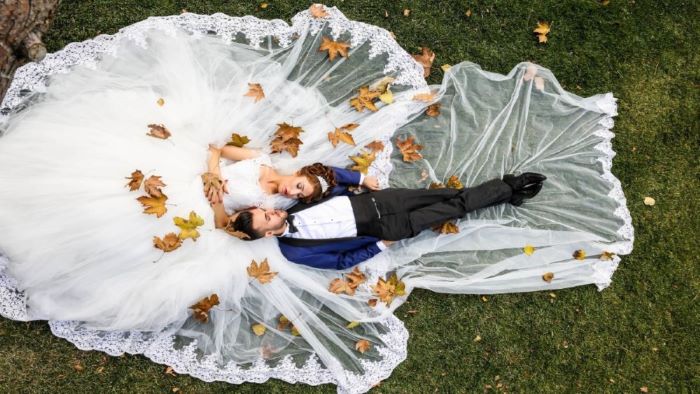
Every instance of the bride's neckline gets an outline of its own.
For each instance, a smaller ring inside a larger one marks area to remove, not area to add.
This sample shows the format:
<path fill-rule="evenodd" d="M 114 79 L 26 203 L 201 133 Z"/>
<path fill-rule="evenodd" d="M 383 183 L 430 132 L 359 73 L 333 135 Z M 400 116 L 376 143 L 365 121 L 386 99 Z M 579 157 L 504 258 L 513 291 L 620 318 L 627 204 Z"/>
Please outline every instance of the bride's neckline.
<path fill-rule="evenodd" d="M 276 188 L 277 188 L 275 183 L 265 180 L 270 171 L 274 171 L 275 170 L 265 164 L 261 164 L 260 167 L 259 175 L 258 179 L 258 183 L 261 189 L 265 194 L 272 195 L 277 194 Z M 268 190 L 272 187 L 272 191 Z"/>

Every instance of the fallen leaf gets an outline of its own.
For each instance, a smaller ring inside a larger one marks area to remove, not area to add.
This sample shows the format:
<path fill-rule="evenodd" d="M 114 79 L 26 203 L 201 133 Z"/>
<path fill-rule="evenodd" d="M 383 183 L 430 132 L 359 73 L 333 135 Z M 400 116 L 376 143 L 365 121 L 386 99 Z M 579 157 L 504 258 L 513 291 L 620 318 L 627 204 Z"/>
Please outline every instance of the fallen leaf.
<path fill-rule="evenodd" d="M 473 338 L 473 342 L 477 342 L 481 341 L 482 337 L 481 339 L 480 335 L 476 335 L 474 339 Z"/>
<path fill-rule="evenodd" d="M 367 302 L 370 307 L 375 307 L 377 303 L 378 300 L 376 299 L 369 299 L 368 302 Z"/>
<path fill-rule="evenodd" d="M 250 140 L 247 136 L 243 136 L 233 132 L 230 141 L 225 144 L 228 146 L 242 147 L 245 145 L 250 142 Z"/>
<path fill-rule="evenodd" d="M 451 69 L 452 66 L 449 64 L 444 64 L 440 67 L 441 69 L 445 74 L 449 69 Z"/>
<path fill-rule="evenodd" d="M 572 256 L 576 259 L 579 260 L 584 260 L 586 256 L 586 254 L 584 250 L 583 249 L 579 249 L 574 252 Z"/>
<path fill-rule="evenodd" d="M 328 16 L 328 14 L 323 4 L 319 4 L 315 3 L 317 4 L 312 4 L 309 8 L 309 12 L 312 17 L 317 19 L 319 18 L 323 18 Z"/>
<path fill-rule="evenodd" d="M 377 284 L 371 286 L 374 294 L 383 302 L 388 306 L 389 306 L 395 297 L 405 295 L 405 285 L 400 281 L 395 273 L 391 275 L 387 281 L 382 278 L 378 278 Z"/>
<path fill-rule="evenodd" d="M 386 91 L 379 96 L 380 101 L 381 101 L 386 104 L 390 104 L 393 103 L 394 99 L 393 98 L 393 94 L 390 89 L 386 89 Z"/>
<path fill-rule="evenodd" d="M 446 187 L 443 183 L 437 182 L 431 182 L 430 186 L 429 184 L 429 189 L 441 189 Z"/>
<path fill-rule="evenodd" d="M 456 175 L 452 175 L 445 184 L 447 188 L 460 189 L 464 188 L 464 186 Z"/>
<path fill-rule="evenodd" d="M 465 16 L 470 17 L 471 17 L 472 13 L 472 10 L 471 9 L 467 9 L 466 13 L 465 11 Z"/>
<path fill-rule="evenodd" d="M 361 324 L 357 321 L 350 321 L 346 326 L 347 329 L 352 329 L 360 325 Z"/>
<path fill-rule="evenodd" d="M 643 386 L 641 387 L 640 388 L 640 392 L 647 393 L 648 393 L 648 388 L 647 386 Z"/>
<path fill-rule="evenodd" d="M 435 56 L 434 52 L 427 47 L 421 47 L 421 54 L 413 54 L 412 56 L 417 62 L 423 66 L 424 74 L 424 78 L 426 78 L 430 75 L 431 71 L 432 64 L 434 60 Z"/>
<path fill-rule="evenodd" d="M 175 225 L 181 229 L 181 231 L 178 235 L 180 239 L 184 240 L 190 237 L 194 242 L 201 234 L 197 231 L 197 227 L 204 225 L 204 220 L 193 211 L 191 211 L 188 220 L 180 217 L 174 217 L 173 220 Z"/>
<path fill-rule="evenodd" d="M 292 326 L 290 331 L 293 336 L 299 336 L 300 334 L 300 333 L 297 327 L 293 325 Z"/>
<path fill-rule="evenodd" d="M 357 155 L 348 157 L 356 164 L 351 167 L 351 170 L 360 172 L 364 174 L 367 174 L 369 168 L 376 157 L 376 152 L 361 152 Z"/>
<path fill-rule="evenodd" d="M 375 91 L 371 91 L 368 86 L 362 86 L 358 92 L 358 96 L 350 99 L 350 104 L 359 112 L 363 112 L 365 108 L 366 108 L 374 112 L 378 111 L 378 108 L 374 105 L 374 100 L 380 96 L 382 92 Z"/>
<path fill-rule="evenodd" d="M 615 253 L 605 251 L 601 254 L 600 259 L 601 260 L 612 260 L 615 255 Z"/>
<path fill-rule="evenodd" d="M 207 323 L 209 319 L 208 313 L 212 307 L 219 304 L 219 299 L 217 294 L 213 292 L 209 297 L 205 297 L 200 300 L 195 304 L 192 305 L 188 308 L 193 309 L 193 315 L 195 319 L 203 323 Z"/>
<path fill-rule="evenodd" d="M 143 196 L 136 198 L 144 207 L 143 213 L 150 214 L 155 214 L 159 218 L 164 215 L 167 211 L 165 204 L 167 200 L 167 196 L 161 193 L 161 196 L 157 197 Z"/>
<path fill-rule="evenodd" d="M 285 330 L 289 325 L 290 327 L 291 323 L 284 315 L 281 315 L 278 320 L 278 324 L 277 326 L 278 330 Z"/>
<path fill-rule="evenodd" d="M 366 275 L 360 271 L 357 266 L 349 273 L 345 274 L 346 279 L 349 287 L 355 289 L 362 283 L 366 282 Z"/>
<path fill-rule="evenodd" d="M 243 96 L 248 97 L 252 97 L 256 103 L 261 100 L 265 97 L 264 91 L 262 87 L 259 83 L 248 83 L 249 88 L 248 92 Z"/>
<path fill-rule="evenodd" d="M 449 221 L 448 221 L 441 224 L 432 227 L 433 231 L 434 231 L 441 234 L 454 234 L 459 233 L 459 229 L 455 222 Z"/>
<path fill-rule="evenodd" d="M 328 51 L 329 61 L 332 61 L 339 55 L 343 57 L 348 57 L 348 49 L 351 45 L 349 43 L 340 41 L 335 41 L 323 35 L 321 44 L 319 47 L 319 51 Z"/>
<path fill-rule="evenodd" d="M 259 8 L 262 9 L 266 9 L 268 7 L 268 3 L 264 2 L 262 3 L 260 3 Z"/>
<path fill-rule="evenodd" d="M 432 92 L 427 92 L 429 93 L 421 93 L 415 94 L 412 98 L 412 100 L 417 101 L 426 102 L 431 102 L 435 100 L 436 96 L 436 94 Z"/>
<path fill-rule="evenodd" d="M 84 370 L 84 368 L 80 362 L 81 361 L 75 361 L 73 364 L 73 369 L 78 372 L 80 372 Z"/>
<path fill-rule="evenodd" d="M 182 242 L 182 241 L 176 234 L 171 232 L 165 235 L 162 239 L 154 235 L 153 241 L 154 247 L 161 250 L 165 252 L 170 252 L 180 247 Z"/>
<path fill-rule="evenodd" d="M 369 90 L 381 93 L 385 93 L 389 89 L 389 85 L 395 81 L 395 78 L 390 76 L 385 76 L 369 85 Z"/>
<path fill-rule="evenodd" d="M 422 155 L 418 151 L 423 149 L 422 145 L 416 144 L 413 136 L 409 136 L 403 141 L 399 138 L 397 138 L 396 144 L 403 156 L 403 162 L 412 162 L 417 160 L 422 159 Z"/>
<path fill-rule="evenodd" d="M 655 204 L 655 199 L 651 197 L 645 197 L 643 201 L 645 205 L 650 206 L 654 206 Z"/>
<path fill-rule="evenodd" d="M 158 197 L 162 196 L 162 192 L 161 187 L 167 186 L 160 180 L 160 176 L 151 175 L 144 183 L 144 191 L 152 197 Z"/>
<path fill-rule="evenodd" d="M 332 132 L 328 132 L 328 139 L 335 148 L 339 142 L 344 142 L 350 145 L 356 145 L 356 144 L 350 132 L 359 126 L 358 124 L 354 123 L 350 123 L 337 128 Z"/>
<path fill-rule="evenodd" d="M 293 126 L 285 122 L 277 124 L 278 128 L 273 135 L 284 140 L 288 140 L 292 138 L 299 138 L 301 133 L 305 130 L 302 129 L 304 128 Z"/>
<path fill-rule="evenodd" d="M 148 125 L 149 129 L 149 133 L 146 135 L 161 139 L 166 139 L 170 137 L 171 135 L 170 131 L 162 124 L 150 124 Z"/>
<path fill-rule="evenodd" d="M 535 249 L 534 246 L 530 245 L 526 245 L 523 249 L 524 254 L 528 256 L 530 256 L 534 253 Z"/>
<path fill-rule="evenodd" d="M 488 302 L 488 298 L 485 296 L 481 296 L 481 301 L 486 302 Z"/>
<path fill-rule="evenodd" d="M 256 336 L 262 336 L 266 331 L 266 327 L 262 324 L 258 323 L 253 325 L 252 324 L 251 328 L 253 332 Z"/>
<path fill-rule="evenodd" d="M 247 268 L 248 275 L 255 278 L 262 284 L 269 283 L 279 272 L 271 272 L 267 258 L 264 258 L 259 265 L 254 259 L 252 262 Z"/>
<path fill-rule="evenodd" d="M 303 129 L 300 127 L 295 127 L 285 122 L 278 124 L 278 129 L 274 132 L 275 138 L 270 142 L 271 149 L 271 153 L 280 153 L 284 151 L 288 152 L 293 157 L 297 157 L 299 146 L 304 143 L 298 138 Z"/>
<path fill-rule="evenodd" d="M 434 103 L 427 107 L 426 111 L 425 112 L 426 115 L 432 117 L 437 117 L 440 113 L 440 103 Z"/>
<path fill-rule="evenodd" d="M 551 272 L 546 272 L 542 277 L 543 280 L 549 283 L 551 282 L 554 277 L 554 274 Z"/>
<path fill-rule="evenodd" d="M 403 9 L 403 16 L 408 17 L 410 15 L 411 11 L 412 10 L 405 8 L 407 9 Z"/>
<path fill-rule="evenodd" d="M 551 23 L 544 21 L 539 21 L 536 28 L 532 31 L 537 34 L 539 43 L 546 43 L 548 39 L 547 35 L 550 31 L 551 27 Z"/>
<path fill-rule="evenodd" d="M 363 339 L 358 341 L 357 341 L 355 345 L 355 349 L 361 353 L 365 353 L 366 351 L 370 349 L 371 346 L 368 340 Z"/>
<path fill-rule="evenodd" d="M 376 140 L 372 142 L 364 146 L 368 149 L 372 152 L 379 152 L 384 150 L 384 144 L 380 141 Z"/>
<path fill-rule="evenodd" d="M 125 179 L 129 179 L 130 180 L 125 186 L 130 188 L 130 191 L 134 191 L 139 189 L 144 178 L 144 174 L 139 170 L 138 169 L 133 172 L 132 172 L 130 177 L 126 177 Z"/>
<path fill-rule="evenodd" d="M 159 106 L 163 106 L 165 104 L 165 100 L 163 98 L 159 98 L 157 101 L 157 105 Z"/>
<path fill-rule="evenodd" d="M 172 366 L 167 366 L 164 372 L 167 375 L 173 376 L 177 376 Z"/>
<path fill-rule="evenodd" d="M 335 294 L 345 293 L 352 296 L 355 292 L 355 289 L 349 286 L 348 282 L 344 280 L 339 278 L 334 278 L 330 283 L 329 287 L 329 291 Z"/>

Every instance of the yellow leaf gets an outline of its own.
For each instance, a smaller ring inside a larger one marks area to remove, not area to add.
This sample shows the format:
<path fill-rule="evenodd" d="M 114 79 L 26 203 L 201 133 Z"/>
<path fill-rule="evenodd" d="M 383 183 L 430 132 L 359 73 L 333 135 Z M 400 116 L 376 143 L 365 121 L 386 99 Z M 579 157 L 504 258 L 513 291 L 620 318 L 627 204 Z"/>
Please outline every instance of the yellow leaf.
<path fill-rule="evenodd" d="M 257 324 L 252 325 L 252 330 L 256 336 L 262 336 L 266 331 L 266 327 L 262 324 L 259 323 Z"/>
<path fill-rule="evenodd" d="M 295 336 L 299 336 L 300 334 L 300 333 L 297 327 L 293 325 L 292 324 L 291 330 L 290 330 L 292 335 Z"/>
<path fill-rule="evenodd" d="M 335 41 L 323 35 L 321 44 L 319 47 L 319 51 L 328 51 L 329 61 L 333 61 L 337 55 L 348 58 L 348 49 L 351 45 L 347 42 Z"/>
<path fill-rule="evenodd" d="M 364 174 L 367 174 L 369 168 L 372 163 L 376 157 L 376 152 L 366 152 L 362 151 L 357 155 L 348 157 L 356 164 L 351 167 L 352 170 L 360 172 Z"/>
<path fill-rule="evenodd" d="M 382 94 L 379 92 L 370 90 L 368 86 L 362 86 L 358 92 L 358 96 L 350 99 L 350 104 L 359 112 L 363 112 L 365 108 L 366 108 L 374 112 L 378 111 L 378 108 L 374 105 L 374 100 Z"/>
<path fill-rule="evenodd" d="M 392 92 L 391 91 L 388 87 L 385 92 L 379 96 L 379 98 L 382 102 L 386 104 L 390 104 L 394 101 Z"/>
<path fill-rule="evenodd" d="M 465 16 L 470 17 L 471 17 L 472 13 L 472 11 L 473 10 L 469 9 L 465 12 Z"/>
<path fill-rule="evenodd" d="M 551 282 L 554 277 L 554 274 L 551 272 L 546 272 L 542 277 L 543 280 L 549 283 Z"/>
<path fill-rule="evenodd" d="M 473 340 L 473 342 L 477 342 L 481 341 L 482 337 L 481 339 L 480 335 L 476 335 L 476 336 Z"/>
<path fill-rule="evenodd" d="M 159 218 L 167 212 L 167 208 L 165 206 L 165 201 L 167 201 L 167 196 L 164 194 L 160 194 L 162 195 L 158 197 L 142 196 L 136 199 L 145 207 L 143 213 L 150 214 L 155 214 Z"/>
<path fill-rule="evenodd" d="M 278 327 L 277 325 L 278 330 L 283 330 L 287 328 L 291 323 L 284 315 L 281 315 L 279 318 Z"/>
<path fill-rule="evenodd" d="M 180 217 L 174 217 L 173 220 L 176 226 L 182 229 L 178 237 L 183 240 L 189 238 L 193 239 L 195 241 L 200 235 L 198 231 L 197 232 L 197 227 L 204 225 L 204 220 L 193 211 L 191 211 L 188 220 Z"/>
<path fill-rule="evenodd" d="M 247 271 L 250 276 L 258 279 L 259 283 L 263 284 L 268 283 L 279 273 L 277 272 L 271 272 L 267 258 L 266 257 L 259 265 L 255 260 L 252 260 L 252 263 L 247 267 Z"/>
<path fill-rule="evenodd" d="M 411 98 L 415 101 L 427 102 L 431 102 L 435 100 L 437 95 L 431 92 L 427 92 L 429 93 L 420 93 L 416 94 Z"/>
<path fill-rule="evenodd" d="M 573 257 L 578 260 L 584 260 L 586 256 L 586 254 L 584 250 L 582 249 L 578 249 L 580 250 L 576 250 L 573 254 Z"/>
<path fill-rule="evenodd" d="M 601 254 L 600 259 L 601 260 L 612 260 L 615 255 L 615 253 L 605 251 Z"/>
<path fill-rule="evenodd" d="M 546 43 L 548 39 L 547 35 L 550 31 L 551 29 L 551 25 L 549 22 L 543 21 L 539 21 L 536 28 L 532 31 L 537 34 L 539 42 L 540 43 Z"/>
<path fill-rule="evenodd" d="M 159 98 L 157 101 L 157 105 L 159 106 L 163 106 L 165 104 L 165 100 L 163 98 Z"/>
<path fill-rule="evenodd" d="M 233 132 L 230 141 L 225 144 L 228 146 L 242 147 L 245 145 L 250 142 L 250 140 L 247 136 L 243 136 Z"/>
<path fill-rule="evenodd" d="M 262 9 L 266 9 L 268 7 L 268 3 L 262 2 L 264 3 L 260 3 L 259 7 Z"/>
<path fill-rule="evenodd" d="M 361 272 L 357 266 L 351 272 L 345 275 L 349 287 L 355 289 L 362 283 L 366 282 L 366 278 L 365 274 Z"/>
<path fill-rule="evenodd" d="M 651 197 L 645 197 L 643 202 L 644 202 L 645 205 L 650 206 L 654 206 L 655 204 L 655 199 Z"/>
<path fill-rule="evenodd" d="M 366 351 L 370 349 L 371 345 L 368 340 L 363 339 L 356 342 L 355 349 L 361 353 L 365 353 Z"/>
<path fill-rule="evenodd" d="M 348 329 L 352 329 L 360 325 L 361 324 L 357 321 L 351 321 L 350 323 L 346 325 L 347 330 Z"/>
<path fill-rule="evenodd" d="M 444 64 L 441 66 L 441 70 L 444 72 L 447 72 L 452 66 L 449 64 Z"/>
<path fill-rule="evenodd" d="M 529 256 L 533 254 L 535 250 L 534 246 L 530 245 L 526 245 L 523 249 L 524 255 L 525 253 L 528 257 Z"/>

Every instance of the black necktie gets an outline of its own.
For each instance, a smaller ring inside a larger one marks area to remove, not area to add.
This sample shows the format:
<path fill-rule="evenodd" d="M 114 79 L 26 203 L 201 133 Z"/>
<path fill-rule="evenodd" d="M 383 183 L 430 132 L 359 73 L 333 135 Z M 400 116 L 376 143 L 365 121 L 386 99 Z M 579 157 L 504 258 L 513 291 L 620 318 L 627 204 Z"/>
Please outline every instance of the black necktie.
<path fill-rule="evenodd" d="M 298 231 L 298 229 L 294 226 L 293 222 L 294 220 L 294 216 L 293 214 L 289 214 L 286 220 L 289 227 L 289 231 L 290 233 L 294 233 Z"/>

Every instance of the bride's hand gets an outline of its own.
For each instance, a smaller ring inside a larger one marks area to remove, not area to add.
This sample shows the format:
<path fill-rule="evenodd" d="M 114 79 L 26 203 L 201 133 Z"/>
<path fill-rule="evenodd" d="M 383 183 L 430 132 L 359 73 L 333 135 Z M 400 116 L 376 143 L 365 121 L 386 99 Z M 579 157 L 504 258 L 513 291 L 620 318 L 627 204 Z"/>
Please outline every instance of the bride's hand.
<path fill-rule="evenodd" d="M 380 188 L 379 183 L 377 178 L 373 176 L 366 176 L 363 181 L 362 186 L 374 191 L 380 190 Z"/>

